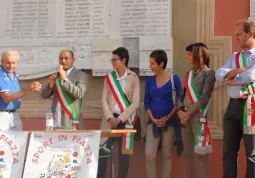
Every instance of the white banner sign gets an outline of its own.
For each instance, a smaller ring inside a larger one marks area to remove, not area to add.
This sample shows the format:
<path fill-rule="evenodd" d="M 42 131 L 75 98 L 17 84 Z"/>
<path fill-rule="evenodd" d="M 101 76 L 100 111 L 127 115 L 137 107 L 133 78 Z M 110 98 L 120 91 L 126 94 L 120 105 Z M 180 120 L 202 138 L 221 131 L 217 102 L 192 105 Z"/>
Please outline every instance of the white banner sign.
<path fill-rule="evenodd" d="M 85 178 L 83 177 L 92 178 L 96 178 L 97 174 L 98 160 L 99 147 L 100 137 L 101 131 L 96 132 L 76 133 L 52 133 L 32 132 L 26 163 L 23 178 Z"/>
<path fill-rule="evenodd" d="M 22 178 L 22 173 L 23 169 L 24 159 L 26 148 L 28 132 L 4 132 L 0 131 L 0 178 Z"/>

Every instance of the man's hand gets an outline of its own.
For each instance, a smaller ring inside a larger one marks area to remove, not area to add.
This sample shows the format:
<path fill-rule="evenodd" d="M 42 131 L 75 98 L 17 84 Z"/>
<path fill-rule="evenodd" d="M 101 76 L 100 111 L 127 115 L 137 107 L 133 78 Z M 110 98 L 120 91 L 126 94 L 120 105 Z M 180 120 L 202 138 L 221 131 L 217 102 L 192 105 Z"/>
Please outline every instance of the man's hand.
<path fill-rule="evenodd" d="M 248 69 L 250 68 L 248 67 L 244 68 L 239 68 L 233 69 L 227 73 L 228 74 L 224 77 L 227 79 L 233 79 L 234 78 L 239 74 L 247 70 Z"/>
<path fill-rule="evenodd" d="M 67 79 L 67 75 L 65 70 L 64 70 L 62 65 L 61 64 L 58 70 L 61 80 L 63 80 L 63 81 Z"/>
<path fill-rule="evenodd" d="M 113 118 L 109 118 L 108 121 L 110 124 L 111 128 L 116 128 L 120 121 L 118 120 L 120 119 Z"/>
<path fill-rule="evenodd" d="M 53 87 L 57 77 L 58 77 L 58 72 L 53 73 L 49 78 L 48 81 L 49 88 L 52 88 Z"/>
<path fill-rule="evenodd" d="M 227 85 L 236 86 L 240 86 L 242 84 L 238 83 L 235 79 L 229 79 L 231 80 L 227 80 L 225 83 L 229 84 Z"/>
<path fill-rule="evenodd" d="M 34 82 L 30 84 L 30 89 L 33 91 L 40 91 L 40 90 L 42 86 L 39 82 Z"/>

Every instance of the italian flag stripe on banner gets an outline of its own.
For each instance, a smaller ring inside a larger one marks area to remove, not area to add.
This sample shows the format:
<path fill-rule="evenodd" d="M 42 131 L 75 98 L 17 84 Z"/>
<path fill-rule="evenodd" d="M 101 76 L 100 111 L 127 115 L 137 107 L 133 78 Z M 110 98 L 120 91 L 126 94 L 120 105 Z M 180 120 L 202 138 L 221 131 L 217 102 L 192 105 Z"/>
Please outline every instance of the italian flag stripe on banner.
<path fill-rule="evenodd" d="M 255 92 L 254 81 L 253 83 L 247 84 L 243 84 L 241 85 L 240 94 L 241 98 L 245 99 L 246 100 L 245 102 L 243 116 L 243 134 L 246 134 L 251 135 L 255 134 L 255 111 L 254 113 L 255 107 Z M 247 60 L 246 53 L 242 50 L 236 54 L 235 63 L 236 61 L 236 68 L 246 68 L 247 66 Z"/>
<path fill-rule="evenodd" d="M 70 100 L 65 90 L 63 89 L 62 84 L 60 78 L 57 78 L 55 84 L 53 88 L 55 93 L 57 97 L 59 102 L 60 102 L 61 107 L 65 113 L 72 121 L 72 123 L 69 128 L 71 130 L 78 130 L 79 128 L 79 116 L 76 112 L 73 105 Z"/>
<path fill-rule="evenodd" d="M 246 85 L 242 85 L 241 90 L 241 96 L 246 100 L 245 102 L 243 116 L 243 133 L 246 134 L 251 135 L 255 134 L 255 100 L 255 96 L 254 87 L 255 89 L 254 83 L 253 83 Z M 243 94 L 245 93 L 246 95 Z"/>
<path fill-rule="evenodd" d="M 207 118 L 206 120 L 208 109 L 208 103 L 206 106 L 201 109 L 200 110 L 197 114 L 199 116 L 200 120 L 200 121 L 197 128 L 195 142 L 195 152 L 199 154 L 204 154 L 211 153 L 212 151 L 212 142 L 210 132 L 210 130 L 207 124 Z M 195 75 L 195 74 L 194 70 L 192 70 L 188 72 L 186 76 L 185 84 L 190 102 L 191 104 L 195 104 L 200 98 L 200 95 L 196 87 L 196 85 L 194 81 Z"/>
<path fill-rule="evenodd" d="M 127 107 L 131 106 L 130 105 L 129 102 L 124 93 L 122 89 L 118 80 L 117 79 L 115 71 L 111 71 L 113 72 L 107 74 L 106 77 L 106 81 L 115 99 L 115 100 L 119 107 L 122 113 Z M 122 153 L 125 154 L 133 154 L 134 140 L 134 133 L 126 133 L 128 134 L 123 134 L 122 139 Z M 135 112 L 126 120 L 125 129 L 133 129 L 134 124 L 137 118 L 136 112 Z"/>

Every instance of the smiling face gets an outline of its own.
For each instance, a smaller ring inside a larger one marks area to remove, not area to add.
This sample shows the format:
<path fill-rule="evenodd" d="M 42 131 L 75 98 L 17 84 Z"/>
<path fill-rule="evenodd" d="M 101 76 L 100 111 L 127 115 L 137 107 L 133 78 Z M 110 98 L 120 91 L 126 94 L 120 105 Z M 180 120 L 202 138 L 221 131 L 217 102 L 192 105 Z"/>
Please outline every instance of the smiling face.
<path fill-rule="evenodd" d="M 114 69 L 117 70 L 121 68 L 126 67 L 126 66 L 125 64 L 126 60 L 125 58 L 121 59 L 118 55 L 113 54 L 112 57 L 111 62 Z"/>
<path fill-rule="evenodd" d="M 157 73 L 158 71 L 163 70 L 164 61 L 163 63 L 162 61 L 159 65 L 156 61 L 155 58 L 151 57 L 150 58 L 150 62 L 149 66 L 151 70 L 153 73 Z"/>
<path fill-rule="evenodd" d="M 1 64 L 6 71 L 11 74 L 13 74 L 16 68 L 18 63 L 19 55 L 14 53 L 6 53 L 3 57 L 2 61 L 1 59 Z"/>
<path fill-rule="evenodd" d="M 187 63 L 191 65 L 195 65 L 195 64 L 192 52 L 188 51 L 187 50 L 186 60 L 187 58 Z"/>

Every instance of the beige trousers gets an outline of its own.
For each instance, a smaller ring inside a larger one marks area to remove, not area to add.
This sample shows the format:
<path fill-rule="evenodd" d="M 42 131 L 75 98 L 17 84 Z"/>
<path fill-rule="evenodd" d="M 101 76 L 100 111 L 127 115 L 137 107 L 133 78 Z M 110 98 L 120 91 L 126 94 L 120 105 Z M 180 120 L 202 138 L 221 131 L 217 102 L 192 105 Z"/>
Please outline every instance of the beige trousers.
<path fill-rule="evenodd" d="M 145 150 L 146 166 L 147 178 L 156 178 L 156 158 L 159 144 L 161 136 L 162 138 L 162 161 L 161 178 L 170 178 L 172 159 L 172 152 L 174 141 L 175 131 L 173 127 L 168 127 L 168 129 L 166 132 L 162 132 L 162 135 L 158 137 L 154 137 L 153 135 L 152 128 L 152 124 L 148 124 L 147 127 L 146 137 Z"/>
<path fill-rule="evenodd" d="M 195 113 L 190 120 L 188 122 L 186 126 L 188 126 L 186 128 L 182 128 L 182 134 L 184 146 L 184 155 L 186 163 L 187 175 L 186 177 L 189 178 L 195 178 L 196 176 L 195 170 L 196 170 L 194 158 L 195 152 L 194 154 L 195 143 L 194 145 L 196 133 L 198 124 L 199 124 L 199 118 Z M 201 155 L 197 154 L 199 162 L 200 162 L 200 178 L 208 178 L 208 155 Z"/>

